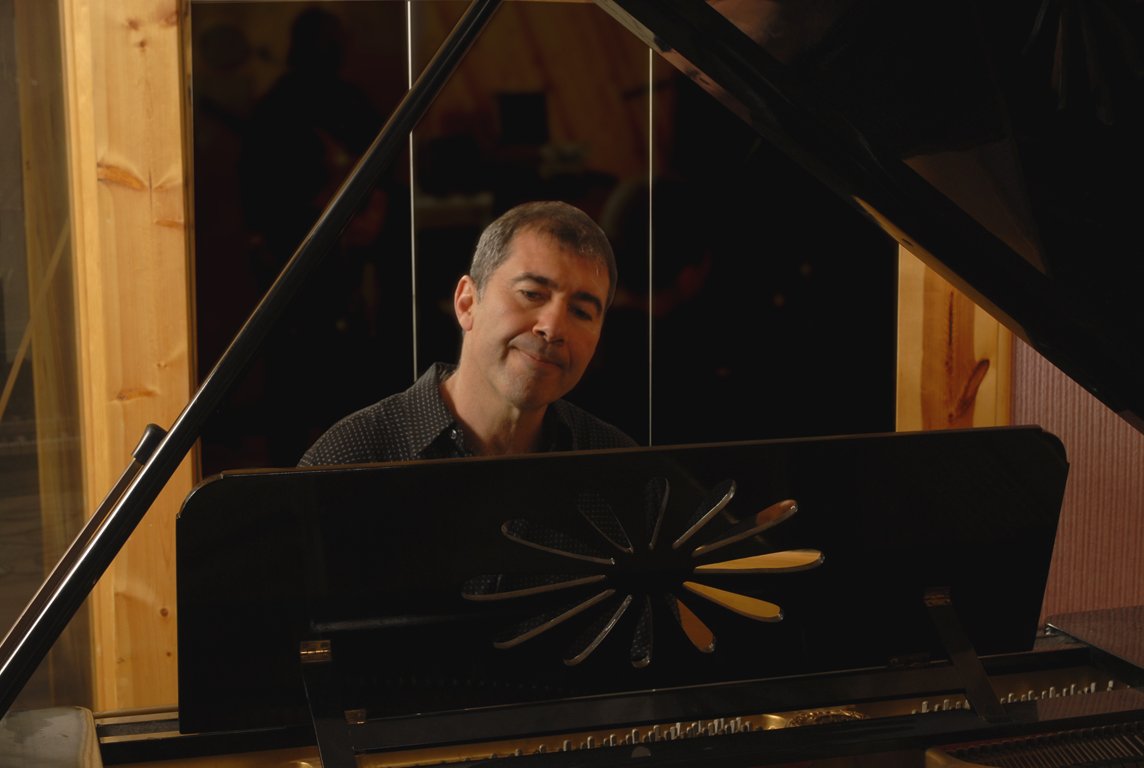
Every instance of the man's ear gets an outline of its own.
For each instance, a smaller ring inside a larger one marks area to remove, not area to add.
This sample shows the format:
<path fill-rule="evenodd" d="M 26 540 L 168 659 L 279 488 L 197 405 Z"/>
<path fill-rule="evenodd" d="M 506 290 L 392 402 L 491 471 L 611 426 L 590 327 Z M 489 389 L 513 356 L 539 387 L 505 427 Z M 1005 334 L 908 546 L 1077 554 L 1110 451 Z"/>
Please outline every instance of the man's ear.
<path fill-rule="evenodd" d="M 454 309 L 459 324 L 463 332 L 471 330 L 473 323 L 473 309 L 477 302 L 477 288 L 471 276 L 465 275 L 459 281 L 454 292 Z"/>

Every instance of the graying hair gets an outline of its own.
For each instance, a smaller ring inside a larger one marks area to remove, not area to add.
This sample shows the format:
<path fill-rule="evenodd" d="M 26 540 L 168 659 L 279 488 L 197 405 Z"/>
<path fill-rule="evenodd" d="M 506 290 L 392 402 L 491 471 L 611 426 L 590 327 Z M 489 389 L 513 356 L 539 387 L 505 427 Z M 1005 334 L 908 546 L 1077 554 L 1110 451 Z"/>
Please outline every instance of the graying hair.
<path fill-rule="evenodd" d="M 511 241 L 521 230 L 530 230 L 550 236 L 582 257 L 602 264 L 607 268 L 609 279 L 606 307 L 610 306 L 614 297 L 618 276 L 613 250 L 605 233 L 587 214 L 574 206 L 560 201 L 536 201 L 522 204 L 510 209 L 488 225 L 479 238 L 470 267 L 469 273 L 480 293 L 493 273 L 508 258 Z"/>

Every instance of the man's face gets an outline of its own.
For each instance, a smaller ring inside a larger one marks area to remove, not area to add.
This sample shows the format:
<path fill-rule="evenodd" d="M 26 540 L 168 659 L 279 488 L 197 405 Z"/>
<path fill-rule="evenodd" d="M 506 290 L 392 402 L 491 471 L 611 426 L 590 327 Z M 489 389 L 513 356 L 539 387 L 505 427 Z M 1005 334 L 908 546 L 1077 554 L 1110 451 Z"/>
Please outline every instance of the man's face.
<path fill-rule="evenodd" d="M 601 332 L 609 281 L 607 269 L 594 259 L 586 258 L 569 249 L 550 236 L 531 230 L 522 230 L 511 240 L 508 258 L 492 273 L 479 296 L 470 277 L 462 278 L 455 295 L 455 309 L 465 334 L 462 362 L 474 363 L 487 387 L 486 395 L 523 411 L 544 407 L 565 395 L 579 381 L 596 348 Z"/>

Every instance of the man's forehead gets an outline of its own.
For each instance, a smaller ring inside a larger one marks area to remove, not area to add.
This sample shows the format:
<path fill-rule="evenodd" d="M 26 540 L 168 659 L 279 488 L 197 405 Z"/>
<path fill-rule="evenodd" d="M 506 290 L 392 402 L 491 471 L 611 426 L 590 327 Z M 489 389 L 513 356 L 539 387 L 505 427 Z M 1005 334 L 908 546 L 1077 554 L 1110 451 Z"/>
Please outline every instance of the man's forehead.
<path fill-rule="evenodd" d="M 603 280 L 606 289 L 609 278 L 607 269 L 602 259 L 592 254 L 585 254 L 541 230 L 525 229 L 518 232 L 510 243 L 507 258 L 493 271 L 514 280 L 526 275 L 539 276 L 558 283 L 558 275 L 569 270 Z"/>

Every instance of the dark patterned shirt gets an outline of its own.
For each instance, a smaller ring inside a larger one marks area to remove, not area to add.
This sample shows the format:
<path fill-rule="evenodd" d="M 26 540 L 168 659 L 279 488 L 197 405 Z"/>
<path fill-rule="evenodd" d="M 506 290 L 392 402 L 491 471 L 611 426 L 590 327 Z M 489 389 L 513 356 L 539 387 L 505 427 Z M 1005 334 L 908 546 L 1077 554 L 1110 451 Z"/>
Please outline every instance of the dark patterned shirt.
<path fill-rule="evenodd" d="M 462 428 L 441 397 L 439 386 L 455 367 L 437 362 L 409 388 L 347 416 L 335 424 L 308 449 L 299 462 L 300 466 L 338 465 L 423 459 L 454 458 L 474 455 L 466 445 Z M 547 409 L 544 421 L 542 443 L 547 451 L 584 450 L 635 446 L 635 442 L 623 432 L 570 403 L 560 399 Z"/>

